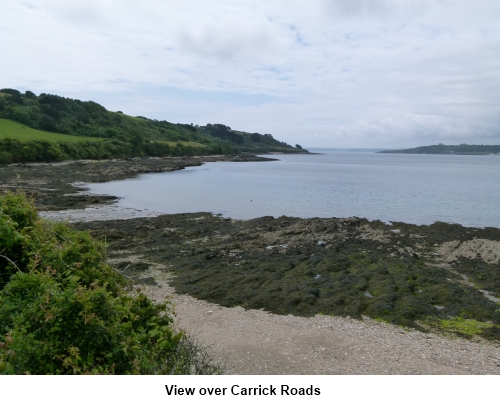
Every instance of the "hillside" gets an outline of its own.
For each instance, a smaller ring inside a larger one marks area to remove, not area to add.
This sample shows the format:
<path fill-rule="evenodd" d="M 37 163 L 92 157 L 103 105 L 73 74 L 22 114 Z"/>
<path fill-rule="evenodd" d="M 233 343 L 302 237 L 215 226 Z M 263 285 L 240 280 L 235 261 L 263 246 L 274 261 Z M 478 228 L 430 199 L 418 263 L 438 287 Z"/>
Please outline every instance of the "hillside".
<path fill-rule="evenodd" d="M 85 137 L 55 133 L 31 128 L 17 122 L 8 119 L 0 118 L 0 139 L 4 139 L 8 138 L 23 141 L 40 141 L 45 140 L 57 142 L 59 141 L 70 142 L 80 142 L 85 141 L 96 142 L 103 141 L 103 138 L 91 137 Z"/>
<path fill-rule="evenodd" d="M 272 135 L 268 134 L 250 133 L 233 130 L 229 127 L 221 124 L 208 124 L 205 126 L 199 127 L 199 131 L 213 137 L 228 141 L 238 146 L 243 152 L 258 153 L 276 152 L 289 153 L 306 153 L 308 152 L 298 145 L 294 148 L 286 143 L 274 139 Z"/>
<path fill-rule="evenodd" d="M 1 89 L 0 94 L 0 141 L 0 164 L 18 161 L 40 161 L 82 158 L 100 158 L 138 156 L 172 156 L 203 154 L 234 154 L 243 152 L 262 153 L 272 152 L 295 153 L 303 153 L 308 152 L 298 147 L 294 147 L 274 139 L 270 134 L 247 133 L 233 130 L 229 127 L 221 124 L 197 126 L 155 120 L 139 116 L 135 117 L 124 114 L 120 111 L 112 112 L 92 101 L 82 101 L 44 93 L 38 96 L 29 91 L 22 93 L 13 89 Z M 51 146 L 59 151 L 47 154 L 32 153 L 28 156 L 21 152 L 28 142 L 31 148 L 47 149 L 46 142 L 51 142 Z M 75 137 L 79 137 L 83 143 L 78 143 L 78 154 L 65 143 L 75 143 Z"/>
<path fill-rule="evenodd" d="M 422 146 L 414 148 L 395 150 L 384 150 L 377 153 L 393 153 L 416 154 L 444 154 L 467 155 L 481 155 L 500 154 L 500 145 L 469 145 L 465 144 L 455 145 L 445 145 L 440 143 L 439 145 Z"/>

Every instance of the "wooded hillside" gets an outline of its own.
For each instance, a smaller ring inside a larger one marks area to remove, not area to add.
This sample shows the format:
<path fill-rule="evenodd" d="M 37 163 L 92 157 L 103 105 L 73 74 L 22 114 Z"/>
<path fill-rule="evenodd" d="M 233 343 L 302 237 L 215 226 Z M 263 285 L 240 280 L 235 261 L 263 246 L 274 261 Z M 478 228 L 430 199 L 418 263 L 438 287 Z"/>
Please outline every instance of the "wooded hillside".
<path fill-rule="evenodd" d="M 187 124 L 176 124 L 163 120 L 155 120 L 139 116 L 134 117 L 119 112 L 112 112 L 92 101 L 84 101 L 43 93 L 38 96 L 31 91 L 21 92 L 14 89 L 1 89 L 0 94 L 0 117 L 6 120 L 0 120 L 0 164 L 21 161 L 45 161 L 84 158 L 102 158 L 136 156 L 175 156 L 199 154 L 234 154 L 243 152 L 264 153 L 269 152 L 302 153 L 306 151 L 276 140 L 269 134 L 252 134 L 236 131 L 222 124 L 199 126 Z M 81 137 L 82 143 L 75 143 L 74 136 Z M 54 134 L 73 136 L 66 139 Z M 21 124 L 20 128 L 6 119 Z M 34 135 L 33 130 L 44 131 Z"/>

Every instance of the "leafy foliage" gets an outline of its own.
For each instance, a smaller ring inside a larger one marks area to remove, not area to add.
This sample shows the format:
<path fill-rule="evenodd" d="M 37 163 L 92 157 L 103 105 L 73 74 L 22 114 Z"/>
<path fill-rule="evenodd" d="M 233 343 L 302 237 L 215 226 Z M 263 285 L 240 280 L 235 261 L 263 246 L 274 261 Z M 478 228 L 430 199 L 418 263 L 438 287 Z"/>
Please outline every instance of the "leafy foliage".
<path fill-rule="evenodd" d="M 174 329 L 170 302 L 157 304 L 139 292 L 133 294 L 125 292 L 125 280 L 104 262 L 103 244 L 95 243 L 87 232 L 76 231 L 63 224 L 56 224 L 38 219 L 33 202 L 21 194 L 6 193 L 0 197 L 0 272 L 1 276 L 0 305 L 0 374 L 140 374 L 163 373 L 216 373 L 220 370 L 199 353 L 204 353 L 183 335 Z"/>
<path fill-rule="evenodd" d="M 0 89 L 0 118 L 12 120 L 29 128 L 45 131 L 44 139 L 16 140 L 11 134 L 12 128 L 0 125 L 0 163 L 39 161 L 48 161 L 85 158 L 99 159 L 103 158 L 137 156 L 173 156 L 203 154 L 233 154 L 242 152 L 281 152 L 294 153 L 303 151 L 273 139 L 272 135 L 249 134 L 232 130 L 226 126 L 218 124 L 201 127 L 185 124 L 177 124 L 140 117 L 134 117 L 118 112 L 111 112 L 93 101 L 82 101 L 44 93 L 37 96 L 29 91 L 22 93 L 13 89 Z M 82 142 L 75 143 L 73 137 L 67 142 L 50 136 L 47 132 L 82 137 Z"/>
<path fill-rule="evenodd" d="M 0 164 L 6 164 L 18 162 L 42 162 L 59 161 L 71 159 L 95 159 L 118 158 L 146 155 L 151 156 L 189 156 L 207 153 L 222 153 L 226 150 L 215 146 L 210 149 L 198 144 L 193 146 L 184 142 L 171 143 L 158 141 L 151 142 L 147 141 L 139 146 L 113 139 L 107 139 L 97 142 L 86 141 L 83 137 L 81 142 L 74 142 L 42 140 L 23 141 L 15 139 L 6 138 L 0 141 Z"/>
<path fill-rule="evenodd" d="M 222 124 L 207 124 L 206 126 L 200 127 L 200 131 L 204 132 L 214 137 L 231 142 L 241 148 L 242 151 L 254 153 L 280 152 L 283 153 L 302 153 L 307 151 L 296 145 L 295 148 L 288 144 L 274 139 L 271 134 L 248 133 L 240 131 L 234 131 L 229 127 Z"/>

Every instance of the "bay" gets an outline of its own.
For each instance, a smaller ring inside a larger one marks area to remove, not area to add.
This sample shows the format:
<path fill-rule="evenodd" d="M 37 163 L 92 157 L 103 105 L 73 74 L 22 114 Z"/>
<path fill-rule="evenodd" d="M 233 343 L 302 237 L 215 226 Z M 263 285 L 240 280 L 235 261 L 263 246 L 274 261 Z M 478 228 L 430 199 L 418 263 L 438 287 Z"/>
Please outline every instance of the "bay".
<path fill-rule="evenodd" d="M 92 193 L 114 195 L 122 198 L 116 203 L 119 208 L 144 210 L 162 213 L 210 212 L 237 219 L 247 219 L 269 215 L 276 217 L 283 215 L 306 218 L 315 217 L 346 217 L 355 216 L 386 221 L 399 221 L 421 225 L 440 221 L 478 227 L 500 227 L 500 156 L 422 155 L 380 154 L 367 150 L 311 149 L 318 154 L 302 155 L 274 155 L 279 161 L 265 162 L 215 162 L 174 172 L 142 175 L 136 179 L 86 185 Z"/>

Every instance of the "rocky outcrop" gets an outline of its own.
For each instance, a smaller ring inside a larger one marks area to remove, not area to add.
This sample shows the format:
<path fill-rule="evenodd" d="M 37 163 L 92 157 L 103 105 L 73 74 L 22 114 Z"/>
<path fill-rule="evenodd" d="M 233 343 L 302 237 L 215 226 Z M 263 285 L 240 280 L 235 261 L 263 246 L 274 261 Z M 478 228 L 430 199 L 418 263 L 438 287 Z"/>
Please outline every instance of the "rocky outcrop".
<path fill-rule="evenodd" d="M 500 260 L 500 241 L 484 239 L 473 239 L 462 242 L 455 240 L 443 243 L 437 250 L 437 253 L 441 255 L 445 261 L 450 262 L 456 261 L 461 257 L 472 259 L 478 258 L 490 264 L 498 263 Z"/>

